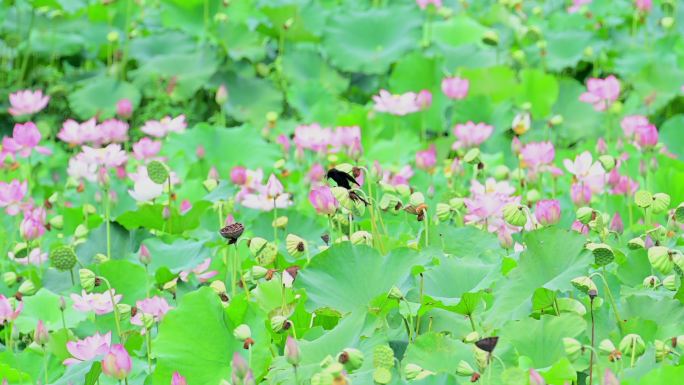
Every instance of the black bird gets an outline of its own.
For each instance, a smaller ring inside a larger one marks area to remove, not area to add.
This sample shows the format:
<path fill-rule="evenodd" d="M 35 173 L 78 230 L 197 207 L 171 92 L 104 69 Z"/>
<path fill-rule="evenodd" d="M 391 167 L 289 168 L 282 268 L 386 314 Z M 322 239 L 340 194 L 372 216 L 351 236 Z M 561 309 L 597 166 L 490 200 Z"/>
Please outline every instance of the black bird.
<path fill-rule="evenodd" d="M 339 170 L 335 168 L 333 168 L 327 171 L 326 178 L 329 179 L 333 179 L 339 187 L 343 187 L 347 189 L 351 189 L 353 184 L 360 186 L 360 184 L 356 181 L 354 177 L 347 173 Z"/>

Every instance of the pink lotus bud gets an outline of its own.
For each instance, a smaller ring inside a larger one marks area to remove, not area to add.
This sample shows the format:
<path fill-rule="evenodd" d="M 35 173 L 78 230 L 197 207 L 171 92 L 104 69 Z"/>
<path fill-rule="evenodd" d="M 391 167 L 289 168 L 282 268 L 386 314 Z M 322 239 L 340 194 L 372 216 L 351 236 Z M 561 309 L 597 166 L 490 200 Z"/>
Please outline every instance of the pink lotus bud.
<path fill-rule="evenodd" d="M 539 223 L 545 226 L 556 224 L 560 219 L 561 210 L 560 209 L 560 202 L 557 200 L 541 200 L 537 202 L 534 213 L 535 217 Z"/>
<path fill-rule="evenodd" d="M 442 80 L 441 87 L 443 92 L 448 98 L 455 99 L 462 99 L 466 97 L 468 93 L 469 85 L 469 81 L 466 79 L 462 79 L 458 77 L 447 77 Z"/>
<path fill-rule="evenodd" d="M 580 222 L 580 221 L 577 220 L 573 222 L 571 226 L 571 229 L 582 234 L 588 234 L 589 229 L 588 226 L 585 225 Z"/>
<path fill-rule="evenodd" d="M 316 210 L 320 214 L 330 215 L 334 213 L 338 207 L 338 203 L 328 186 L 322 186 L 320 187 L 316 187 L 311 190 L 309 194 L 309 199 L 312 205 Z"/>
<path fill-rule="evenodd" d="M 215 168 L 217 167 L 212 166 L 207 176 L 207 180 L 208 179 L 218 180 L 220 177 L 217 169 Z M 232 176 L 232 173 L 231 174 Z"/>
<path fill-rule="evenodd" d="M 317 163 L 315 163 L 308 172 L 307 177 L 311 182 L 318 182 L 322 180 L 325 175 L 325 170 L 321 164 Z"/>
<path fill-rule="evenodd" d="M 48 330 L 46 329 L 44 324 L 42 320 L 39 320 L 35 330 L 34 333 L 34 340 L 37 344 L 42 346 L 46 344 L 48 342 L 49 336 Z"/>
<path fill-rule="evenodd" d="M 649 12 L 652 8 L 652 0 L 635 0 L 635 5 L 638 10 L 645 13 Z"/>
<path fill-rule="evenodd" d="M 105 356 L 101 363 L 102 365 L 102 372 L 106 375 L 120 380 L 126 377 L 131 372 L 132 364 L 130 356 L 122 344 L 117 344 L 112 346 L 109 352 Z"/>
<path fill-rule="evenodd" d="M 608 368 L 607 367 L 604 374 L 603 383 L 605 385 L 620 385 L 620 382 L 613 372 Z"/>
<path fill-rule="evenodd" d="M 141 244 L 139 251 L 139 258 L 142 263 L 147 265 L 151 263 L 151 255 L 148 248 L 143 244 Z"/>
<path fill-rule="evenodd" d="M 419 169 L 426 170 L 431 170 L 435 166 L 436 162 L 436 149 L 433 143 L 428 150 L 420 151 L 416 152 L 416 165 Z"/>
<path fill-rule="evenodd" d="M 578 183 L 576 183 L 571 186 L 571 198 L 573 202 L 578 206 L 583 206 L 588 205 L 591 200 L 592 194 L 591 190 L 588 186 Z"/>
<path fill-rule="evenodd" d="M 121 180 L 122 180 L 126 179 L 127 175 L 125 167 L 121 166 L 115 169 L 117 178 Z"/>
<path fill-rule="evenodd" d="M 658 135 L 658 131 L 654 125 L 649 124 L 637 128 L 635 133 L 636 139 L 636 143 L 642 148 L 652 147 L 657 145 L 659 136 Z"/>
<path fill-rule="evenodd" d="M 198 159 L 202 159 L 205 157 L 206 153 L 205 147 L 203 145 L 199 145 L 196 149 L 196 155 Z"/>
<path fill-rule="evenodd" d="M 281 145 L 284 152 L 289 152 L 291 146 L 289 138 L 285 135 L 283 134 L 279 134 L 275 141 Z"/>
<path fill-rule="evenodd" d="M 172 376 L 171 385 L 187 385 L 187 382 L 185 378 L 177 371 L 175 372 L 174 372 Z"/>
<path fill-rule="evenodd" d="M 192 205 L 190 201 L 186 199 L 182 201 L 180 205 L 180 214 L 183 215 L 185 214 L 192 209 Z"/>
<path fill-rule="evenodd" d="M 511 148 L 513 152 L 513 153 L 517 154 L 521 153 L 523 146 L 521 142 L 517 136 L 515 136 L 512 140 L 511 144 Z"/>
<path fill-rule="evenodd" d="M 217 104 L 222 105 L 228 100 L 228 92 L 227 87 L 223 84 L 221 84 L 218 88 L 215 95 L 215 100 Z"/>
<path fill-rule="evenodd" d="M 165 206 L 162 211 L 162 218 L 165 219 L 165 220 L 170 218 L 171 214 L 171 212 L 168 206 Z"/>
<path fill-rule="evenodd" d="M 599 138 L 597 142 L 596 149 L 599 154 L 605 154 L 607 151 L 607 144 L 604 138 L 602 137 L 600 138 Z"/>
<path fill-rule="evenodd" d="M 239 185 L 243 185 L 246 183 L 247 179 L 247 171 L 244 167 L 240 166 L 235 166 L 231 171 L 231 181 L 235 184 Z"/>
<path fill-rule="evenodd" d="M 609 226 L 610 230 L 614 231 L 621 234 L 624 230 L 624 224 L 622 219 L 619 213 L 616 212 L 611 221 Z"/>
<path fill-rule="evenodd" d="M 128 99 L 122 99 L 117 102 L 116 109 L 116 113 L 122 118 L 127 119 L 131 117 L 132 113 L 132 104 L 130 100 Z"/>
<path fill-rule="evenodd" d="M 530 385 L 546 385 L 546 383 L 542 376 L 534 369 L 530 369 L 529 371 L 529 375 Z"/>
<path fill-rule="evenodd" d="M 301 360 L 301 356 L 299 348 L 296 340 L 292 336 L 287 336 L 284 352 L 286 358 L 289 363 L 294 366 L 298 365 Z"/>
<path fill-rule="evenodd" d="M 284 192 L 284 187 L 274 174 L 271 174 L 267 182 L 266 187 L 266 192 L 269 197 L 276 197 Z"/>
<path fill-rule="evenodd" d="M 240 379 L 240 380 L 244 379 L 247 374 L 249 370 L 248 364 L 242 356 L 236 352 L 233 354 L 233 358 L 231 362 L 232 373 L 233 379 L 233 383 L 240 383 L 235 379 Z"/>

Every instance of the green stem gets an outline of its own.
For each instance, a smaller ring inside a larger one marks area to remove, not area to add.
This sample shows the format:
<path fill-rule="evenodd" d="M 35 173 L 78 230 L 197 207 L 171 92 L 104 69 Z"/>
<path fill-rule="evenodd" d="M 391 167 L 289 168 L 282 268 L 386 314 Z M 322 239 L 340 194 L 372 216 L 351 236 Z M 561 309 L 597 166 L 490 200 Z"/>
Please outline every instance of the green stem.
<path fill-rule="evenodd" d="M 104 194 L 103 199 L 105 214 L 106 236 L 106 251 L 108 259 L 111 259 L 111 244 L 110 221 L 110 201 L 109 186 L 105 183 L 104 190 Z"/>
<path fill-rule="evenodd" d="M 633 338 L 631 350 L 631 354 L 630 367 L 634 367 L 635 360 L 636 354 L 636 340 L 634 339 Z"/>
<path fill-rule="evenodd" d="M 147 355 L 147 360 L 149 372 L 152 373 L 151 354 L 151 350 L 152 346 L 151 341 L 151 328 L 147 330 L 146 335 Z"/>
<path fill-rule="evenodd" d="M 43 366 L 44 374 L 45 384 L 49 384 L 48 371 L 48 354 L 49 354 L 44 348 L 43 362 Z"/>
<path fill-rule="evenodd" d="M 126 80 L 126 66 L 128 58 L 129 36 L 130 11 L 131 5 L 131 0 L 126 0 L 126 6 L 124 34 L 124 42 L 122 59 L 120 64 L 121 66 L 120 74 L 120 78 L 123 82 Z"/>
<path fill-rule="evenodd" d="M 620 331 L 624 334 L 624 328 L 622 320 L 618 312 L 616 303 L 615 302 L 610 289 L 604 276 L 599 272 L 591 274 L 590 278 L 596 275 L 601 277 L 605 287 L 607 295 L 615 316 Z"/>
<path fill-rule="evenodd" d="M 238 250 L 236 245 L 232 260 L 232 269 L 231 284 L 232 296 L 235 297 L 236 293 L 236 287 L 238 278 L 238 272 L 240 264 Z M 246 286 L 245 288 L 243 289 L 248 290 Z"/>
<path fill-rule="evenodd" d="M 425 231 L 425 247 L 427 248 L 429 245 L 429 215 L 427 211 L 427 209 L 425 209 L 424 227 Z"/>
<path fill-rule="evenodd" d="M 168 212 L 167 223 L 168 232 L 172 234 L 172 211 L 171 209 L 173 193 L 172 190 L 171 178 L 170 176 L 167 178 L 168 182 L 168 197 L 167 208 Z"/>
<path fill-rule="evenodd" d="M 111 285 L 107 279 L 103 277 L 98 277 L 106 284 L 113 308 L 116 328 L 118 337 L 120 342 L 123 343 L 120 322 L 120 314 L 117 306 L 115 300 Z"/>
<path fill-rule="evenodd" d="M 5 344 L 9 352 L 12 353 L 12 343 L 11 339 L 12 329 L 12 321 L 8 322 L 5 328 Z"/>

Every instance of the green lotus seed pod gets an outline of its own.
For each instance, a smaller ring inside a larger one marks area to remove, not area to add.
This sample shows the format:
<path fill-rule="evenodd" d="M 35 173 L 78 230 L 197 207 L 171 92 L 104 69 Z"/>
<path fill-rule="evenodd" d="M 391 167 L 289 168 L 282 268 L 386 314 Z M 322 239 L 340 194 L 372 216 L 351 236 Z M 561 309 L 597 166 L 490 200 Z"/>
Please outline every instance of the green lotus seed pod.
<path fill-rule="evenodd" d="M 549 120 L 549 124 L 552 126 L 556 126 L 561 125 L 564 121 L 564 119 L 562 115 L 555 115 Z"/>
<path fill-rule="evenodd" d="M 10 272 L 7 272 L 3 273 L 2 278 L 5 285 L 9 287 L 13 286 L 17 281 L 18 279 L 18 275 L 14 272 L 8 271 Z"/>
<path fill-rule="evenodd" d="M 498 181 L 508 179 L 510 173 L 510 169 L 506 166 L 504 165 L 497 165 L 492 171 L 492 176 Z"/>
<path fill-rule="evenodd" d="M 85 215 L 93 215 L 97 213 L 97 210 L 95 206 L 87 203 L 83 205 L 82 210 L 84 214 Z"/>
<path fill-rule="evenodd" d="M 496 31 L 491 30 L 487 30 L 483 35 L 482 38 L 482 42 L 487 45 L 493 46 L 497 46 L 499 42 L 499 37 Z"/>
<path fill-rule="evenodd" d="M 673 17 L 669 16 L 664 16 L 660 21 L 660 23 L 664 29 L 670 29 L 674 24 L 675 20 Z"/>
<path fill-rule="evenodd" d="M 396 299 L 399 300 L 404 298 L 404 296 L 400 289 L 398 287 L 394 286 L 393 286 L 388 293 L 388 298 L 392 299 Z"/>
<path fill-rule="evenodd" d="M 649 288 L 653 289 L 658 287 L 660 284 L 660 280 L 657 276 L 653 275 L 646 277 L 643 281 L 643 285 L 645 288 Z"/>
<path fill-rule="evenodd" d="M 672 291 L 676 291 L 678 287 L 678 281 L 677 283 L 678 278 L 676 274 L 672 274 L 665 277 L 662 282 L 663 286 L 664 287 L 668 290 Z"/>
<path fill-rule="evenodd" d="M 409 204 L 414 206 L 418 206 L 425 203 L 425 199 L 423 194 L 420 192 L 416 192 L 412 194 L 411 193 L 409 200 Z"/>
<path fill-rule="evenodd" d="M 645 350 L 645 344 L 641 336 L 637 334 L 627 334 L 621 341 L 619 345 L 619 350 L 625 354 L 630 354 L 631 356 L 633 349 L 635 356 L 639 356 L 643 354 Z"/>
<path fill-rule="evenodd" d="M 467 362 L 463 360 L 460 360 L 458 364 L 456 369 L 456 373 L 461 376 L 470 376 L 475 373 L 475 371 L 473 367 Z"/>
<path fill-rule="evenodd" d="M 386 193 L 396 193 L 396 187 L 392 185 L 381 181 L 377 183 L 379 184 L 382 191 Z"/>
<path fill-rule="evenodd" d="M 638 237 L 634 238 L 629 241 L 628 242 L 628 247 L 633 250 L 646 248 L 645 247 L 645 243 L 643 239 Z"/>
<path fill-rule="evenodd" d="M 18 289 L 18 292 L 23 295 L 28 296 L 35 294 L 37 290 L 37 289 L 33 281 L 29 279 L 27 279 L 22 281 Z"/>
<path fill-rule="evenodd" d="M 576 216 L 578 221 L 579 221 L 583 224 L 587 224 L 594 218 L 595 214 L 594 215 L 594 210 L 589 207 L 580 207 L 576 212 Z"/>
<path fill-rule="evenodd" d="M 438 218 L 441 222 L 448 222 L 451 218 L 452 213 L 450 205 L 443 203 L 437 203 L 436 208 L 436 214 Z"/>
<path fill-rule="evenodd" d="M 272 221 L 272 227 L 279 229 L 284 229 L 287 225 L 290 219 L 286 216 L 279 216 Z"/>
<path fill-rule="evenodd" d="M 79 277 L 81 286 L 86 292 L 90 292 L 95 286 L 95 281 L 97 277 L 96 277 L 95 273 L 88 269 L 79 269 Z"/>
<path fill-rule="evenodd" d="M 249 326 L 245 324 L 241 324 L 236 327 L 233 331 L 233 336 L 240 341 L 244 341 L 251 337 L 251 330 Z"/>
<path fill-rule="evenodd" d="M 527 192 L 526 197 L 526 201 L 530 203 L 535 203 L 541 199 L 541 195 L 538 190 L 534 189 L 532 189 Z"/>
<path fill-rule="evenodd" d="M 408 363 L 404 368 L 404 374 L 407 380 L 413 380 L 417 378 L 423 371 L 423 368 L 415 364 Z"/>
<path fill-rule="evenodd" d="M 604 354 L 608 355 L 612 353 L 616 350 L 616 348 L 612 341 L 609 340 L 609 339 L 605 339 L 600 342 L 599 347 L 599 351 Z"/>
<path fill-rule="evenodd" d="M 365 245 L 372 246 L 372 236 L 369 232 L 365 231 L 356 231 L 350 236 L 350 240 L 352 244 L 357 245 L 363 244 Z"/>
<path fill-rule="evenodd" d="M 594 52 L 593 47 L 589 46 L 587 46 L 583 51 L 583 55 L 588 58 L 590 58 L 594 56 Z"/>
<path fill-rule="evenodd" d="M 56 215 L 49 220 L 50 225 L 54 228 L 60 230 L 63 228 L 64 218 L 62 215 Z"/>
<path fill-rule="evenodd" d="M 464 156 L 463 159 L 465 163 L 472 164 L 476 164 L 480 162 L 480 150 L 477 148 L 473 148 L 469 150 L 468 150 Z"/>
<path fill-rule="evenodd" d="M 89 232 L 89 231 L 86 225 L 82 224 L 79 224 L 76 228 L 74 232 L 74 237 L 77 238 L 86 238 Z"/>
<path fill-rule="evenodd" d="M 670 257 L 669 248 L 662 246 L 654 246 L 648 249 L 648 255 L 649 261 L 654 268 L 663 274 L 668 274 L 673 270 L 674 264 Z"/>
<path fill-rule="evenodd" d="M 347 371 L 352 372 L 362 366 L 364 361 L 364 354 L 360 350 L 352 348 L 345 348 L 338 356 L 338 362 L 344 365 L 344 367 Z"/>
<path fill-rule="evenodd" d="M 514 226 L 524 226 L 527 221 L 527 216 L 523 206 L 519 204 L 509 204 L 504 207 L 503 212 L 504 218 L 506 222 Z"/>
<path fill-rule="evenodd" d="M 602 165 L 605 170 L 605 171 L 609 172 L 615 167 L 616 161 L 614 157 L 610 155 L 602 155 L 599 157 L 599 161 Z"/>
<path fill-rule="evenodd" d="M 288 234 L 286 238 L 286 249 L 290 255 L 296 258 L 300 257 L 305 254 L 308 247 L 307 242 L 299 236 L 292 234 Z"/>
<path fill-rule="evenodd" d="M 389 369 L 382 367 L 378 368 L 376 368 L 373 373 L 373 379 L 375 383 L 382 385 L 389 384 L 392 380 L 392 373 Z"/>
<path fill-rule="evenodd" d="M 392 368 L 394 365 L 394 352 L 389 345 L 377 345 L 373 351 L 373 368 Z"/>
<path fill-rule="evenodd" d="M 449 204 L 453 210 L 459 210 L 464 207 L 465 203 L 464 204 L 464 199 L 459 197 L 454 197 L 456 198 L 452 198 L 449 200 Z"/>
<path fill-rule="evenodd" d="M 351 212 L 354 208 L 354 203 L 351 199 L 349 194 L 349 190 L 348 190 L 343 187 L 336 186 L 331 188 L 331 191 L 336 200 L 339 202 L 340 206 Z"/>
<path fill-rule="evenodd" d="M 286 322 L 288 321 L 286 317 L 282 316 L 275 316 L 270 319 L 270 325 L 272 330 L 276 333 L 278 333 L 283 330 L 284 327 Z"/>
<path fill-rule="evenodd" d="M 207 192 L 211 192 L 217 188 L 219 183 L 217 180 L 210 178 L 207 179 L 203 181 L 203 186 Z"/>
<path fill-rule="evenodd" d="M 268 269 L 258 265 L 254 265 L 250 270 L 251 276 L 252 279 L 257 280 L 265 277 L 268 272 Z"/>
<path fill-rule="evenodd" d="M 478 332 L 474 331 L 473 331 L 469 333 L 463 338 L 463 342 L 466 343 L 473 343 L 479 340 L 480 340 L 480 336 Z"/>
<path fill-rule="evenodd" d="M 653 199 L 653 198 L 650 192 L 643 190 L 641 190 L 636 192 L 634 197 L 634 201 L 637 206 L 641 208 L 647 208 L 651 206 Z"/>
<path fill-rule="evenodd" d="M 681 202 L 675 210 L 675 220 L 678 222 L 683 223 L 684 221 L 684 202 Z"/>
<path fill-rule="evenodd" d="M 565 353 L 570 360 L 571 361 L 575 361 L 581 355 L 582 349 L 582 345 L 577 339 L 567 337 L 562 339 Z"/>
<path fill-rule="evenodd" d="M 586 248 L 592 252 L 595 258 L 595 264 L 599 266 L 604 266 L 610 264 L 615 258 L 614 253 L 612 249 L 609 245 L 601 243 L 602 244 L 594 243 L 590 243 L 586 245 Z"/>
<path fill-rule="evenodd" d="M 59 246 L 51 251 L 50 255 L 50 259 L 51 265 L 58 270 L 63 271 L 68 271 L 72 269 L 77 263 L 77 259 L 76 255 L 74 251 L 71 247 L 67 246 Z"/>
<path fill-rule="evenodd" d="M 161 185 L 165 183 L 169 176 L 169 171 L 166 165 L 159 161 L 155 160 L 147 164 L 147 172 L 150 179 L 155 183 Z"/>
<path fill-rule="evenodd" d="M 396 190 L 400 197 L 405 199 L 409 197 L 411 193 L 410 187 L 408 185 L 402 184 L 396 186 Z"/>
<path fill-rule="evenodd" d="M 595 284 L 590 277 L 586 276 L 581 276 L 571 280 L 571 284 L 577 289 L 587 294 L 591 291 L 595 291 L 598 292 Z"/>
<path fill-rule="evenodd" d="M 666 344 L 663 341 L 659 340 L 654 340 L 655 354 L 656 362 L 660 362 L 669 356 L 670 353 L 672 353 L 672 349 Z"/>
<path fill-rule="evenodd" d="M 94 262 L 101 264 L 109 261 L 111 259 L 106 255 L 101 253 L 97 253 L 93 258 Z"/>
<path fill-rule="evenodd" d="M 401 201 L 400 200 L 396 195 L 388 193 L 384 193 L 379 202 L 378 207 L 382 210 L 394 209 Z"/>
<path fill-rule="evenodd" d="M 332 374 L 325 372 L 320 372 L 322 373 L 317 373 L 312 376 L 311 381 L 311 385 L 333 385 L 334 378 Z"/>
<path fill-rule="evenodd" d="M 667 211 L 670 205 L 671 199 L 669 195 L 664 193 L 657 193 L 652 196 L 653 201 L 651 205 L 651 209 L 653 213 L 657 215 L 663 213 Z"/>

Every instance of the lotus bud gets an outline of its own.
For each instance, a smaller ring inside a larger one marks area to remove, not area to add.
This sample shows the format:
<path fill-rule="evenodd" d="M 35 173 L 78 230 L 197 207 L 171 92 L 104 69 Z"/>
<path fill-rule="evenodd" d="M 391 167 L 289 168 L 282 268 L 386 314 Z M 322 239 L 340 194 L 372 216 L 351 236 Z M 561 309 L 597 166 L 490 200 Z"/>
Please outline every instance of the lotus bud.
<path fill-rule="evenodd" d="M 588 293 L 593 290 L 597 292 L 597 288 L 593 281 L 592 281 L 590 277 L 586 276 L 581 276 L 571 280 L 572 285 L 577 289 L 585 293 Z"/>
<path fill-rule="evenodd" d="M 586 207 L 581 207 L 577 210 L 576 214 L 577 220 L 578 220 L 583 224 L 587 224 L 594 218 L 595 214 L 594 210 L 589 207 L 584 206 Z"/>
<path fill-rule="evenodd" d="M 42 320 L 39 320 L 35 329 L 33 339 L 38 345 L 42 346 L 46 345 L 49 339 L 49 333 L 44 324 Z"/>
<path fill-rule="evenodd" d="M 645 243 L 643 239 L 638 237 L 634 238 L 629 241 L 628 242 L 628 247 L 633 250 L 646 248 L 645 247 Z"/>
<path fill-rule="evenodd" d="M 507 204 L 503 209 L 503 213 L 505 221 L 510 224 L 514 226 L 524 226 L 527 221 L 527 216 L 523 206 L 519 204 Z"/>
<path fill-rule="evenodd" d="M 654 268 L 663 274 L 668 274 L 673 270 L 674 264 L 670 257 L 670 253 L 668 248 L 663 246 L 654 246 L 648 249 L 648 255 L 649 261 Z"/>
<path fill-rule="evenodd" d="M 653 195 L 653 201 L 651 207 L 652 212 L 657 215 L 663 213 L 667 211 L 669 207 L 671 199 L 669 195 L 664 193 L 657 193 Z"/>
<path fill-rule="evenodd" d="M 12 286 L 16 283 L 18 279 L 18 275 L 15 272 L 9 271 L 2 274 L 3 281 L 7 287 Z"/>
<path fill-rule="evenodd" d="M 627 334 L 621 341 L 619 345 L 619 350 L 626 354 L 630 354 L 634 349 L 634 353 L 637 357 L 643 354 L 645 350 L 645 344 L 641 336 L 637 334 Z"/>
<path fill-rule="evenodd" d="M 364 359 L 364 354 L 360 350 L 352 348 L 345 348 L 338 356 L 338 362 L 344 365 L 345 369 L 350 372 L 360 368 L 362 366 Z"/>
<path fill-rule="evenodd" d="M 605 339 L 600 342 L 599 347 L 599 351 L 603 353 L 604 354 L 608 355 L 612 353 L 616 350 L 616 348 L 614 344 L 611 340 L 607 339 Z"/>
<path fill-rule="evenodd" d="M 653 275 L 646 277 L 643 281 L 643 286 L 646 288 L 656 289 L 660 284 L 660 281 L 658 277 L 654 275 Z"/>
<path fill-rule="evenodd" d="M 299 348 L 296 340 L 292 336 L 287 336 L 284 352 L 286 359 L 290 364 L 294 366 L 298 365 L 301 360 L 301 356 Z"/>
<path fill-rule="evenodd" d="M 350 236 L 350 240 L 352 244 L 357 245 L 364 244 L 370 246 L 372 245 L 372 236 L 369 232 L 365 231 L 356 231 Z"/>
<path fill-rule="evenodd" d="M 286 238 L 286 248 L 288 252 L 291 256 L 296 258 L 300 257 L 305 254 L 308 247 L 307 242 L 299 236 L 292 234 L 288 234 Z"/>
<path fill-rule="evenodd" d="M 456 369 L 456 373 L 461 376 L 471 376 L 475 371 L 469 363 L 463 360 L 460 360 L 458 364 Z"/>
<path fill-rule="evenodd" d="M 582 345 L 577 339 L 567 337 L 562 339 L 565 353 L 571 361 L 575 361 L 581 354 L 583 349 Z"/>
<path fill-rule="evenodd" d="M 663 286 L 668 290 L 672 291 L 676 291 L 678 286 L 677 277 L 674 273 L 665 277 L 662 282 Z"/>
<path fill-rule="evenodd" d="M 237 339 L 244 342 L 246 340 L 251 337 L 251 330 L 249 326 L 245 324 L 242 324 L 238 326 L 233 330 L 233 336 Z"/>
<path fill-rule="evenodd" d="M 90 292 L 95 286 L 96 277 L 95 273 L 88 269 L 80 269 L 79 272 L 80 283 L 82 288 L 87 292 Z"/>
<path fill-rule="evenodd" d="M 474 343 L 479 340 L 480 340 L 480 336 L 478 332 L 474 331 L 469 333 L 463 338 L 463 342 L 466 343 Z"/>
<path fill-rule="evenodd" d="M 28 296 L 35 294 L 37 290 L 37 289 L 33 281 L 29 279 L 27 279 L 22 281 L 18 289 L 18 291 L 21 295 Z"/>
<path fill-rule="evenodd" d="M 452 214 L 451 207 L 450 205 L 443 203 L 437 203 L 436 208 L 436 214 L 438 218 L 441 222 L 446 222 L 450 220 Z"/>
<path fill-rule="evenodd" d="M 288 217 L 286 216 L 279 216 L 279 217 L 273 220 L 272 223 L 272 227 L 280 229 L 284 229 L 287 225 L 289 221 Z"/>

